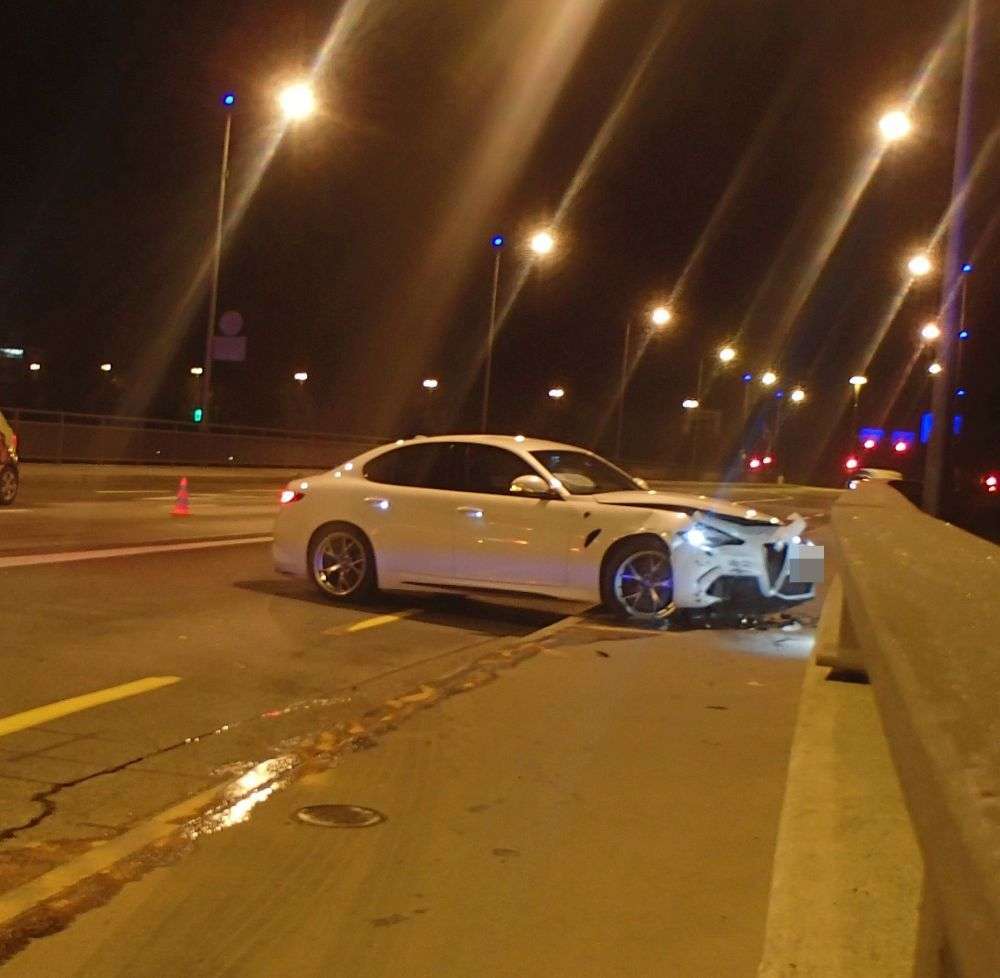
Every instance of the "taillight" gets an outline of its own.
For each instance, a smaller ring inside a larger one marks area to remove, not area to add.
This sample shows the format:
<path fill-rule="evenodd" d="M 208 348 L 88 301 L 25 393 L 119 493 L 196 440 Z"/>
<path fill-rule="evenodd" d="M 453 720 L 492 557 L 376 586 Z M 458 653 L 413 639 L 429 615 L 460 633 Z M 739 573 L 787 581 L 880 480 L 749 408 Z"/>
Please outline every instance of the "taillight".
<path fill-rule="evenodd" d="M 857 458 L 853 456 L 851 456 L 846 459 L 845 464 L 845 468 L 849 471 L 853 471 L 857 469 L 859 465 L 859 462 Z"/>
<path fill-rule="evenodd" d="M 289 504 L 300 500 L 304 497 L 304 493 L 285 488 L 281 493 L 279 498 L 282 505 Z"/>

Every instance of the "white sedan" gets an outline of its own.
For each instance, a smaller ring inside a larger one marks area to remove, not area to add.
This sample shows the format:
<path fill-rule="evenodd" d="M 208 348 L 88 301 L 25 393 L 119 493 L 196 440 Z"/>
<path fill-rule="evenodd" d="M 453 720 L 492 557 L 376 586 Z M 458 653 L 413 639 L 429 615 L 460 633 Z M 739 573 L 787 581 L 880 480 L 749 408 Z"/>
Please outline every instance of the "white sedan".
<path fill-rule="evenodd" d="M 599 456 L 577 447 L 516 436 L 469 435 L 420 438 L 379 447 L 316 477 L 291 482 L 284 491 L 274 534 L 273 555 L 278 571 L 310 579 L 325 596 L 342 601 L 360 601 L 379 589 L 426 592 L 529 594 L 603 604 L 621 616 L 646 620 L 666 619 L 677 609 L 705 609 L 720 605 L 733 612 L 759 613 L 791 607 L 814 596 L 813 584 L 794 580 L 792 554 L 800 543 L 805 522 L 796 516 L 784 522 L 736 504 L 695 495 L 654 491 Z"/>

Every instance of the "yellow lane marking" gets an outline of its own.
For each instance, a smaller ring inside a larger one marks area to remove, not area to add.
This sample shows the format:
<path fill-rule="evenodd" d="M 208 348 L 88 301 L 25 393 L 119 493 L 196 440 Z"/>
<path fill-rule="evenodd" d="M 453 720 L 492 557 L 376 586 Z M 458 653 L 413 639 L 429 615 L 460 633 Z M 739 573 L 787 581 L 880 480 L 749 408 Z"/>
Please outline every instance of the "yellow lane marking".
<path fill-rule="evenodd" d="M 55 702 L 0 719 L 0 737 L 4 736 L 35 726 L 41 725 L 70 714 L 174 684 L 180 681 L 180 677 L 172 676 L 154 676 Z"/>
<path fill-rule="evenodd" d="M 324 630 L 323 635 L 333 636 L 359 632 L 364 630 L 389 624 L 411 616 L 416 613 L 418 609 L 408 609 L 397 613 L 374 616 L 354 623 L 348 626 L 339 626 Z"/>

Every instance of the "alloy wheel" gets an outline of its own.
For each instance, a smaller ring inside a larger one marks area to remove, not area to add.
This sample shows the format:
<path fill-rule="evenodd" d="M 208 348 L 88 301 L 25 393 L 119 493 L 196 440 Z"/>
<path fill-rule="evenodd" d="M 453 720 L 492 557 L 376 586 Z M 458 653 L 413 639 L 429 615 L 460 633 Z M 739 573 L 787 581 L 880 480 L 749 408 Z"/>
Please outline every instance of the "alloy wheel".
<path fill-rule="evenodd" d="M 630 554 L 624 559 L 615 571 L 613 582 L 614 594 L 618 604 L 629 617 L 648 620 L 662 619 L 670 615 L 674 609 L 673 596 L 673 580 L 671 563 L 668 555 L 657 550 L 645 550 Z"/>
<path fill-rule="evenodd" d="M 17 477 L 12 469 L 7 468 L 0 471 L 0 504 L 7 505 L 11 503 L 15 498 L 18 486 Z"/>
<path fill-rule="evenodd" d="M 349 597 L 357 591 L 364 581 L 368 565 L 368 558 L 364 547 L 360 541 L 351 534 L 343 531 L 334 531 L 320 540 L 315 549 L 313 559 L 313 575 L 318 585 L 325 591 L 339 598 Z"/>

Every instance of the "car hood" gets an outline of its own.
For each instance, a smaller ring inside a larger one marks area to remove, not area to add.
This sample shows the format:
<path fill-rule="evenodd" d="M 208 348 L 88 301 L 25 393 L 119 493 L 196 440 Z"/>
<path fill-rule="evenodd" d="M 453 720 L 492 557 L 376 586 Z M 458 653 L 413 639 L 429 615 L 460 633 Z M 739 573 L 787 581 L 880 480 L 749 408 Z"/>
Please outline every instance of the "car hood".
<path fill-rule="evenodd" d="M 735 520 L 744 525 L 770 526 L 782 522 L 766 514 L 726 500 L 693 494 L 635 490 L 594 494 L 591 498 L 602 504 L 649 508 L 691 514 L 698 512 L 715 515 L 725 519 Z"/>

